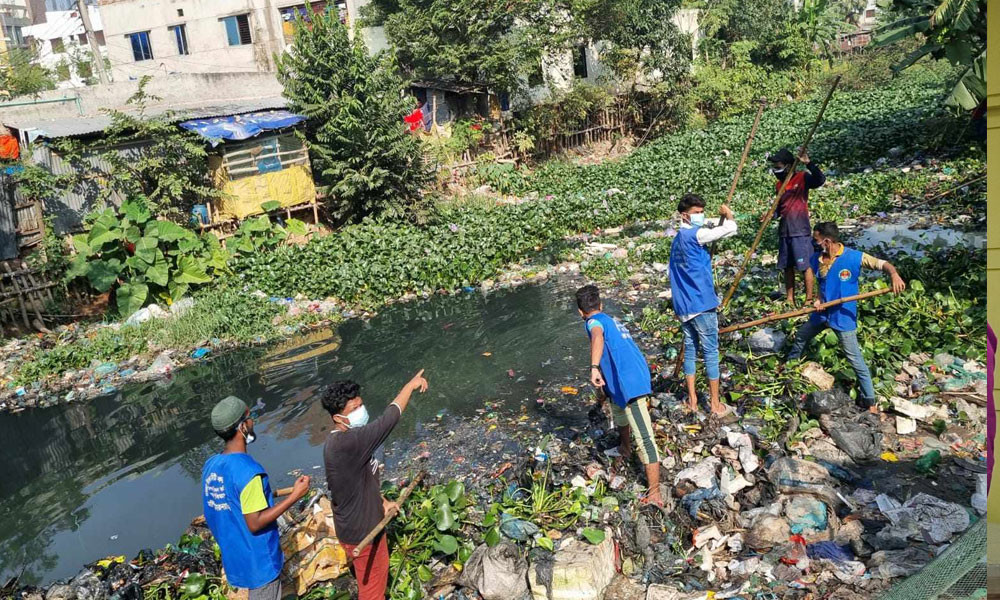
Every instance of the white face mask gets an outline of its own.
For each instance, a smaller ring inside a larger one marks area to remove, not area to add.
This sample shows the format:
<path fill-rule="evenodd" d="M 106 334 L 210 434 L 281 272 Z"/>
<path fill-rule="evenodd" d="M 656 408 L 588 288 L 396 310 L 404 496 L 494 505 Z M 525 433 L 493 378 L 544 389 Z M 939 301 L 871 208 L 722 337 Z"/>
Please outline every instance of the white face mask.
<path fill-rule="evenodd" d="M 704 226 L 706 217 L 704 213 L 694 213 L 689 215 L 691 225 L 697 227 Z"/>
<path fill-rule="evenodd" d="M 243 434 L 247 445 L 252 444 L 256 439 L 255 432 L 251 429 L 248 433 L 244 430 Z"/>
<path fill-rule="evenodd" d="M 365 426 L 369 421 L 369 414 L 364 404 L 363 404 L 347 415 L 348 425 L 351 428 L 356 428 Z"/>

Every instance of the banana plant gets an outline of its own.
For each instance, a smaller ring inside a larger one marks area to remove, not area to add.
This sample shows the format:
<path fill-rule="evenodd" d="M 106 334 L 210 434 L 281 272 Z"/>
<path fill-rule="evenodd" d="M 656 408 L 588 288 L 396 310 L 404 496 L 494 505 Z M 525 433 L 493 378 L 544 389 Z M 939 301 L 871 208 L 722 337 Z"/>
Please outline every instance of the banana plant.
<path fill-rule="evenodd" d="M 85 220 L 87 231 L 71 238 L 76 255 L 65 275 L 67 281 L 84 278 L 94 290 L 100 293 L 111 291 L 120 317 L 127 317 L 152 301 L 162 301 L 169 304 L 183 297 L 192 287 L 210 282 L 215 274 L 226 271 L 228 255 L 214 235 L 199 236 L 192 231 L 169 221 L 154 219 L 144 198 L 132 198 L 123 202 L 119 210 L 108 208 L 89 214 Z"/>

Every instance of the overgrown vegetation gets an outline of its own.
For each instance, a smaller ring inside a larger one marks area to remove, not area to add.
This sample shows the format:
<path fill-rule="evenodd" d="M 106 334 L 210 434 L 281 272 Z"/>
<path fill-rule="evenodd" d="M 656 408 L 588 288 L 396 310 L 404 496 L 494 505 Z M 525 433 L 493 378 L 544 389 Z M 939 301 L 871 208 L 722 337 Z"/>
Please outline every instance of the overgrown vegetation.
<path fill-rule="evenodd" d="M 402 121 L 412 108 L 412 101 L 402 94 L 402 81 L 389 57 L 370 57 L 360 34 L 350 41 L 347 29 L 334 12 L 311 15 L 309 27 L 299 20 L 293 45 L 279 60 L 278 72 L 290 109 L 307 117 L 304 135 L 311 156 L 314 174 L 326 192 L 325 208 L 333 222 L 358 221 L 368 216 L 381 215 L 398 218 L 407 216 L 423 198 L 422 188 L 429 180 L 419 142 L 402 127 Z"/>

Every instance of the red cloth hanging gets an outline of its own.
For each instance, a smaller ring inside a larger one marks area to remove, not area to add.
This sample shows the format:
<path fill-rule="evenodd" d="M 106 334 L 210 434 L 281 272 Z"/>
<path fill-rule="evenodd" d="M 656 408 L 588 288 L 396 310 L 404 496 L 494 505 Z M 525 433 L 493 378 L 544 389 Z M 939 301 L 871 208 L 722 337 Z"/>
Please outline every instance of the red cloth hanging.
<path fill-rule="evenodd" d="M 15 160 L 19 158 L 19 144 L 17 139 L 10 135 L 0 136 L 0 158 L 11 160 Z"/>

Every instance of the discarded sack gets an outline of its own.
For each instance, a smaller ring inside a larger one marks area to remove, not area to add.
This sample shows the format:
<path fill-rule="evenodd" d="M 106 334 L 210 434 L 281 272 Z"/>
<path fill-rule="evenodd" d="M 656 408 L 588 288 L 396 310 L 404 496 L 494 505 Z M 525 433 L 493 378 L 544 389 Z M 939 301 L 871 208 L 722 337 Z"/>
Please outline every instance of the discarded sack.
<path fill-rule="evenodd" d="M 861 462 L 874 460 L 878 458 L 882 451 L 882 442 L 883 436 L 879 426 L 878 416 L 867 412 L 857 416 L 854 420 L 840 419 L 834 420 L 828 415 L 824 415 L 820 420 L 821 427 L 828 433 L 838 447 L 850 456 L 854 461 Z"/>
<path fill-rule="evenodd" d="M 817 417 L 833 413 L 838 411 L 851 404 L 851 399 L 842 389 L 837 388 L 823 391 L 823 390 L 813 392 L 808 395 L 805 405 L 805 410 L 810 416 Z"/>
<path fill-rule="evenodd" d="M 458 581 L 461 586 L 477 590 L 484 600 L 509 600 L 515 598 L 521 598 L 529 591 L 527 578 L 528 564 L 515 545 L 508 542 L 503 542 L 491 548 L 484 544 L 479 546 L 469 558 Z"/>
<path fill-rule="evenodd" d="M 599 600 L 616 574 L 613 536 L 607 534 L 605 540 L 597 545 L 591 545 L 575 539 L 568 540 L 554 555 L 550 564 L 532 564 L 528 572 L 529 582 L 532 595 L 535 600 Z M 551 578 L 548 572 L 551 567 Z"/>

